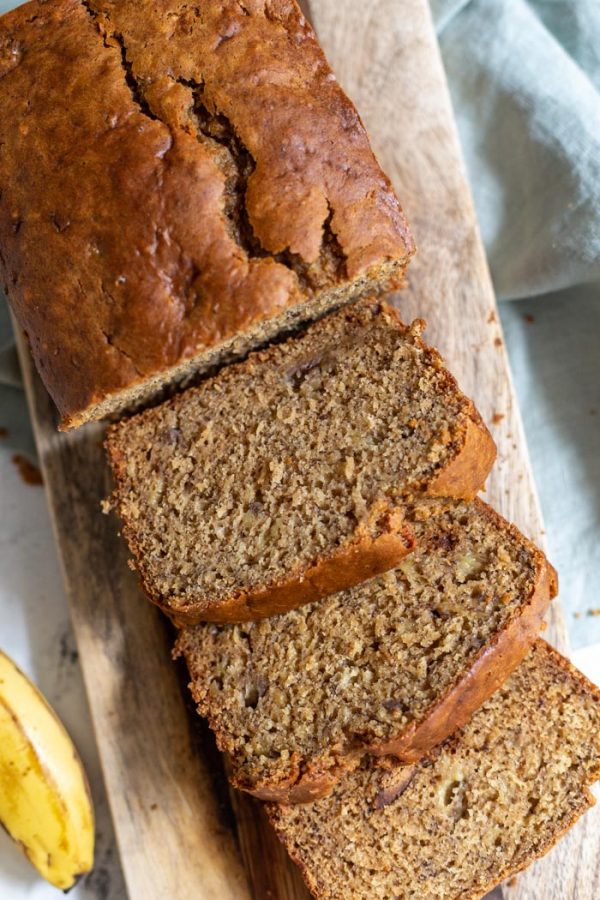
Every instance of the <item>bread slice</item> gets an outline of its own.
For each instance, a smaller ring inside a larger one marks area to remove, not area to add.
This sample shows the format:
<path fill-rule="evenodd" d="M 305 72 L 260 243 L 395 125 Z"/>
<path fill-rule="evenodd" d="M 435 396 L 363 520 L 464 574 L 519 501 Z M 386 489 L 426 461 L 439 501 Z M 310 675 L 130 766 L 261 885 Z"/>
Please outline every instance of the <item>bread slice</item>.
<path fill-rule="evenodd" d="M 403 521 L 402 504 L 410 492 L 471 497 L 481 488 L 495 457 L 495 445 L 471 402 L 462 395 L 437 353 L 420 340 L 421 322 L 406 328 L 390 306 L 367 302 L 344 309 L 314 324 L 302 335 L 258 353 L 203 384 L 108 430 L 107 447 L 116 481 L 114 501 L 146 593 L 177 622 L 251 620 L 296 607 L 358 583 L 397 564 L 413 545 L 412 534 Z"/>
<path fill-rule="evenodd" d="M 462 725 L 519 664 L 537 635 L 542 617 L 555 588 L 555 574 L 541 553 L 482 502 L 424 500 L 405 512 L 417 538 L 417 550 L 394 571 L 315 604 L 263 621 L 241 625 L 203 624 L 183 630 L 176 648 L 187 660 L 194 699 L 216 733 L 218 744 L 231 758 L 233 784 L 260 797 L 290 803 L 307 802 L 325 794 L 346 771 L 356 766 L 365 752 L 395 755 L 406 761 L 416 760 Z"/>
<path fill-rule="evenodd" d="M 366 763 L 344 779 L 329 798 L 304 806 L 269 805 L 269 817 L 293 859 L 300 865 L 309 889 L 321 900 L 474 900 L 548 851 L 594 802 L 589 787 L 600 775 L 600 692 L 544 641 L 539 641 L 510 679 L 482 708 L 463 731 L 418 765 L 388 771 Z"/>

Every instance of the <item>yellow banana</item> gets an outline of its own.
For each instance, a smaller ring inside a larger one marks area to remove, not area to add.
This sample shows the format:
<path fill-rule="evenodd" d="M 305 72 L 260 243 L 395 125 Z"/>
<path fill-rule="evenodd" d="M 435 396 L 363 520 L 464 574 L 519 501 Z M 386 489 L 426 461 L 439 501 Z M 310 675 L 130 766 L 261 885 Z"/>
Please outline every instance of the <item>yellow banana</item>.
<path fill-rule="evenodd" d="M 43 877 L 57 887 L 67 891 L 84 874 L 92 868 L 94 847 L 94 818 L 88 784 L 80 759 L 71 740 L 59 719 L 38 690 L 5 654 L 0 651 L 0 821 Z"/>

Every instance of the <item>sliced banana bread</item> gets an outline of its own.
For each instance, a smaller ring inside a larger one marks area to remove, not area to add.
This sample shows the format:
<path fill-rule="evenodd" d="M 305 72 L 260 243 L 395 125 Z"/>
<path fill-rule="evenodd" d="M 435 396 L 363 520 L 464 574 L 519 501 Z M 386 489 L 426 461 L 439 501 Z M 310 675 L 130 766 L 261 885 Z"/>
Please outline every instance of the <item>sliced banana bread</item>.
<path fill-rule="evenodd" d="M 463 731 L 418 765 L 387 770 L 365 763 L 342 781 L 330 797 L 306 806 L 268 806 L 270 818 L 292 858 L 300 865 L 310 890 L 321 900 L 474 900 L 548 851 L 569 827 L 594 803 L 588 786 L 600 777 L 600 692 L 544 641 L 539 641 L 510 679 L 482 708 Z"/>
<path fill-rule="evenodd" d="M 268 620 L 240 625 L 205 624 L 187 628 L 180 635 L 176 649 L 188 662 L 193 696 L 215 732 L 220 748 L 230 756 L 234 784 L 260 797 L 289 803 L 309 801 L 326 793 L 347 769 L 355 767 L 365 752 L 396 755 L 406 761 L 416 760 L 463 724 L 517 666 L 537 636 L 542 616 L 555 589 L 555 574 L 543 555 L 483 502 L 425 500 L 405 512 L 417 539 L 417 550 L 394 571 L 318 602 Z"/>
<path fill-rule="evenodd" d="M 413 546 L 412 534 L 403 521 L 402 504 L 411 491 L 471 498 L 482 486 L 496 454 L 492 439 L 471 402 L 463 396 L 437 353 L 420 340 L 421 322 L 406 328 L 390 306 L 365 301 L 320 320 L 300 336 L 256 354 L 165 403 L 108 429 L 107 447 L 116 482 L 114 501 L 147 594 L 179 623 L 199 621 L 244 621 L 280 612 L 346 588 L 393 567 Z"/>

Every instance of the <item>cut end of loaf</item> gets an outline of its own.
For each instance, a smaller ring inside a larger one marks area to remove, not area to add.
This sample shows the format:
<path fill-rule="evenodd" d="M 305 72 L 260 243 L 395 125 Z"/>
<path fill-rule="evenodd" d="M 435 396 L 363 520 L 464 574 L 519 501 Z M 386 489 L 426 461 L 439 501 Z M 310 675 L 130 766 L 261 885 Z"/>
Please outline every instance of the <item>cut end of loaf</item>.
<path fill-rule="evenodd" d="M 351 282 L 342 284 L 292 305 L 283 311 L 257 320 L 235 336 L 215 341 L 214 346 L 204 346 L 184 360 L 159 372 L 149 373 L 138 372 L 136 376 L 129 376 L 127 387 L 118 387 L 97 399 L 93 399 L 81 409 L 65 409 L 58 394 L 52 396 L 61 411 L 59 430 L 65 432 L 92 421 L 97 421 L 135 412 L 162 402 L 177 389 L 181 390 L 216 372 L 225 365 L 241 360 L 249 353 L 263 347 L 272 341 L 287 337 L 306 325 L 343 306 L 368 297 L 377 297 L 402 288 L 407 264 L 414 251 L 412 244 L 406 258 L 377 265 Z"/>
<path fill-rule="evenodd" d="M 365 763 L 342 781 L 328 798 L 306 806 L 269 806 L 269 815 L 282 842 L 301 869 L 308 886 L 318 900 L 389 900 L 390 896 L 401 900 L 475 900 L 546 852 L 593 802 L 588 786 L 600 777 L 600 692 L 544 642 L 539 641 L 507 683 L 478 712 L 460 734 L 446 742 L 423 763 L 389 771 Z"/>

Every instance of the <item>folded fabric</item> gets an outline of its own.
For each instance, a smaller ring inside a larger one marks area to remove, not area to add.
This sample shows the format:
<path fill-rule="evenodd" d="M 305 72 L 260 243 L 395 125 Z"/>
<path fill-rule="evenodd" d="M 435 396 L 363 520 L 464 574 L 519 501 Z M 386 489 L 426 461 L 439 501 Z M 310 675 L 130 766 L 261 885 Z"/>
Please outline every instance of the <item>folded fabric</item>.
<path fill-rule="evenodd" d="M 488 253 L 497 295 L 500 299 L 529 297 L 600 278 L 600 4 L 595 0 L 431 0 L 479 220 Z"/>
<path fill-rule="evenodd" d="M 591 0 L 431 0 L 473 194 L 497 292 L 500 298 L 528 298 L 524 303 L 500 303 L 501 315 L 547 531 L 550 555 L 559 569 L 562 599 L 573 644 L 579 646 L 600 640 L 600 620 L 595 599 L 600 593 L 600 405 L 600 301 L 600 2 Z"/>

